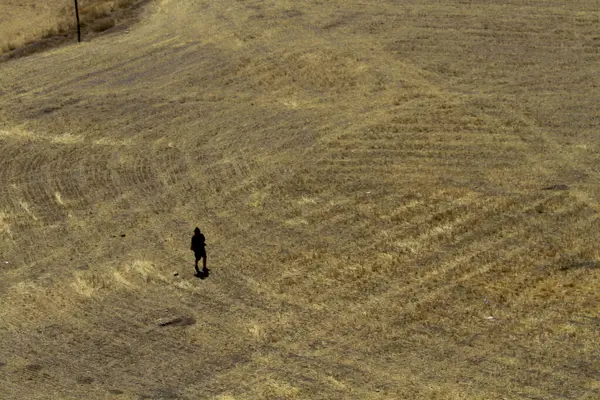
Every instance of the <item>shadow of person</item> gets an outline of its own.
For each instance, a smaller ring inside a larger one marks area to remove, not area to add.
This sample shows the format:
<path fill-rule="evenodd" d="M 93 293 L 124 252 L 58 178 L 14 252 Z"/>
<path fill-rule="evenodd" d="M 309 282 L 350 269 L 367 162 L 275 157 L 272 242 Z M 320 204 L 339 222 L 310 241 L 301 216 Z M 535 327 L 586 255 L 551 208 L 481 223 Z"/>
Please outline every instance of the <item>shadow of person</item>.
<path fill-rule="evenodd" d="M 202 270 L 197 272 L 194 276 L 201 279 L 205 279 L 209 277 L 210 273 L 210 270 L 207 268 L 203 268 Z"/>

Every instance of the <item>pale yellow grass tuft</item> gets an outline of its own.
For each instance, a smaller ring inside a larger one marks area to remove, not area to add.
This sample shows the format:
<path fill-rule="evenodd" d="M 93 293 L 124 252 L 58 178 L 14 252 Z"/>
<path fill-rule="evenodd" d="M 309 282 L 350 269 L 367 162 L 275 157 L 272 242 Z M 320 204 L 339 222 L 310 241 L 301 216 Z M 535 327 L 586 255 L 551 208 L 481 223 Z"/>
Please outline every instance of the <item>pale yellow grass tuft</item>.
<path fill-rule="evenodd" d="M 252 338 L 258 341 L 262 341 L 266 339 L 266 332 L 263 325 L 257 322 L 250 322 L 247 327 L 247 330 L 249 334 L 250 334 Z"/>
<path fill-rule="evenodd" d="M 77 135 L 73 135 L 69 133 L 64 133 L 64 134 L 52 137 L 51 142 L 59 144 L 64 144 L 66 145 L 82 143 L 84 140 L 83 136 Z"/>
<path fill-rule="evenodd" d="M 12 234 L 10 229 L 10 225 L 8 221 L 10 215 L 5 212 L 0 212 L 0 234 L 4 233 L 8 234 L 12 239 Z"/>
<path fill-rule="evenodd" d="M 262 393 L 265 397 L 270 398 L 287 399 L 291 399 L 295 398 L 300 393 L 300 389 L 286 382 L 280 380 L 270 379 L 264 384 L 262 389 Z"/>
<path fill-rule="evenodd" d="M 126 287 L 130 288 L 135 286 L 128 280 L 118 271 L 114 271 L 113 274 L 113 276 L 117 284 L 120 284 Z"/>
<path fill-rule="evenodd" d="M 301 205 L 310 204 L 315 204 L 317 203 L 317 199 L 315 198 L 307 197 L 303 196 L 296 202 Z"/>
<path fill-rule="evenodd" d="M 63 205 L 65 204 L 63 200 L 60 192 L 56 191 L 54 194 L 56 200 L 58 204 Z"/>
<path fill-rule="evenodd" d="M 268 195 L 267 193 L 260 191 L 256 191 L 250 196 L 250 200 L 248 203 L 249 206 L 254 207 L 260 207 Z"/>
<path fill-rule="evenodd" d="M 289 219 L 285 221 L 286 224 L 292 226 L 304 225 L 308 225 L 310 223 L 306 219 L 298 217 L 298 218 Z"/>
<path fill-rule="evenodd" d="M 71 284 L 77 293 L 85 297 L 90 297 L 95 293 L 95 288 L 90 282 L 79 275 L 75 276 L 75 281 Z"/>
<path fill-rule="evenodd" d="M 96 140 L 95 139 L 93 143 L 97 145 L 116 146 L 129 146 L 133 144 L 133 143 L 132 139 L 119 139 L 111 138 L 110 136 L 106 136 Z"/>
<path fill-rule="evenodd" d="M 30 139 L 34 138 L 34 135 L 30 132 L 29 131 L 19 127 L 14 127 L 9 130 L 4 129 L 4 130 L 0 129 L 0 138 L 5 138 L 9 139 L 14 138 L 21 138 Z"/>
<path fill-rule="evenodd" d="M 77 293 L 86 297 L 91 297 L 95 295 L 101 296 L 104 291 L 108 292 L 112 290 L 136 290 L 151 283 L 165 282 L 166 278 L 159 273 L 152 262 L 141 260 L 137 260 L 123 265 L 104 265 L 92 272 L 77 272 L 74 276 L 74 280 L 71 285 Z"/>
<path fill-rule="evenodd" d="M 136 260 L 132 263 L 125 266 L 124 272 L 128 274 L 134 278 L 146 283 L 157 280 L 165 280 L 165 277 L 158 272 L 155 266 L 152 262 L 143 260 Z"/>
<path fill-rule="evenodd" d="M 34 220 L 36 221 L 39 219 L 38 218 L 33 211 L 32 211 L 29 203 L 23 200 L 21 200 L 20 199 L 19 204 L 24 211 Z"/>

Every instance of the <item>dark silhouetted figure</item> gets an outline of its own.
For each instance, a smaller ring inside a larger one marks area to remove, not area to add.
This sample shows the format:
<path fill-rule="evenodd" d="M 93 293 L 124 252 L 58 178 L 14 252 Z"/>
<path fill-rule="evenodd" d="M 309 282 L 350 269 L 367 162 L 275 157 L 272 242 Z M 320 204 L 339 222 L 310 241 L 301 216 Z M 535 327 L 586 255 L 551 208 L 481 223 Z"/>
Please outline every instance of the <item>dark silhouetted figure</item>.
<path fill-rule="evenodd" d="M 194 235 L 191 241 L 191 249 L 195 254 L 195 268 L 197 276 L 208 275 L 208 270 L 206 266 L 207 258 L 205 246 L 205 237 L 197 226 L 194 231 Z M 198 262 L 201 258 L 203 262 L 203 268 L 201 272 L 198 267 Z"/>

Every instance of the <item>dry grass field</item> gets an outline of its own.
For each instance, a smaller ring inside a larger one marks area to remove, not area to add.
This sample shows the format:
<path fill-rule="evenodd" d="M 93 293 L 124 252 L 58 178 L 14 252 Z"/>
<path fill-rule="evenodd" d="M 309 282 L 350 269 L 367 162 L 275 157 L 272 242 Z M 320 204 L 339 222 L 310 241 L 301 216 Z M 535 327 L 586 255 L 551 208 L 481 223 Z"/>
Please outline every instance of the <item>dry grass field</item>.
<path fill-rule="evenodd" d="M 157 0 L 148 4 L 128 32 L 113 32 L 0 63 L 0 399 L 600 399 L 600 76 L 600 7 L 597 0 L 447 0 L 263 0 Z M 195 225 L 206 234 L 210 277 L 195 279 L 189 243 Z M 19 16 L 2 25 L 2 36 L 30 34 L 20 8 L 27 1 L 1 1 L 1 10 Z M 51 18 L 52 7 L 36 6 L 36 18 Z"/>
<path fill-rule="evenodd" d="M 46 0 L 42 2 L 34 0 L 0 0 L 0 54 L 11 57 L 29 54 L 63 43 L 76 35 L 77 29 L 75 9 L 73 0 Z M 85 39 L 113 28 L 125 25 L 133 19 L 134 14 L 132 11 L 150 0 L 78 0 L 80 21 L 80 26 Z"/>

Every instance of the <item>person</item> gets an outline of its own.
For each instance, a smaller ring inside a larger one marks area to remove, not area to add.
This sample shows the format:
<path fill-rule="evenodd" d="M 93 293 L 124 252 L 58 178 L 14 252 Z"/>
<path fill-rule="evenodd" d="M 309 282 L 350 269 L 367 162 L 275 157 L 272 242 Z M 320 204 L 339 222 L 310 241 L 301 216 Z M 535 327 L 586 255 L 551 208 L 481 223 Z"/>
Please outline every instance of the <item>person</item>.
<path fill-rule="evenodd" d="M 194 235 L 191 241 L 191 249 L 195 254 L 195 268 L 197 275 L 202 274 L 198 267 L 198 261 L 202 258 L 203 266 L 203 271 L 205 274 L 208 270 L 206 266 L 207 258 L 205 246 L 206 246 L 205 241 L 205 236 L 203 235 L 197 226 L 194 231 Z"/>

